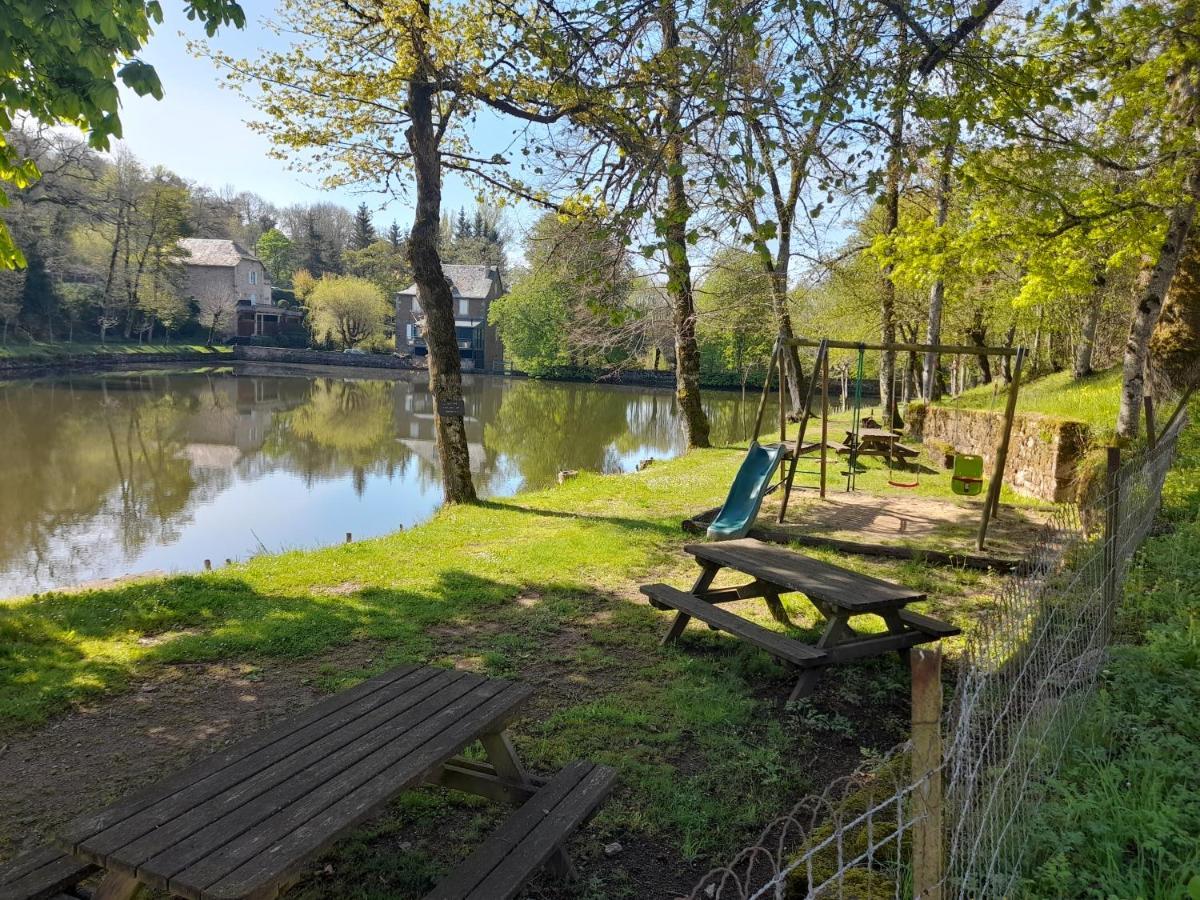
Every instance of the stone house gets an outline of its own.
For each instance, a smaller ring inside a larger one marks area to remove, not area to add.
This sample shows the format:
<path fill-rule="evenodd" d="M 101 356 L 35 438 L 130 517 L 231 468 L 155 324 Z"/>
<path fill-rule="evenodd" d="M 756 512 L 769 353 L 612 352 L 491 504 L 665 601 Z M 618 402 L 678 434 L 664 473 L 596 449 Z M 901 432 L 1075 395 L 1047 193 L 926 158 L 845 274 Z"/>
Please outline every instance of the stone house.
<path fill-rule="evenodd" d="M 506 293 L 498 267 L 483 265 L 444 265 L 443 270 L 450 283 L 454 306 L 455 326 L 463 369 L 477 371 L 495 371 L 503 369 L 503 348 L 496 327 L 487 321 L 491 302 Z M 424 319 L 417 296 L 417 288 L 415 284 L 395 294 L 396 325 L 396 345 L 398 353 L 422 356 L 427 354 L 427 346 L 422 334 Z"/>
<path fill-rule="evenodd" d="M 185 295 L 200 305 L 202 322 L 208 318 L 206 310 L 217 307 L 226 309 L 219 331 L 240 337 L 269 336 L 302 331 L 303 311 L 275 306 L 268 274 L 262 261 L 236 241 L 224 239 L 186 238 L 178 242 L 184 253 L 181 260 L 186 276 Z"/>

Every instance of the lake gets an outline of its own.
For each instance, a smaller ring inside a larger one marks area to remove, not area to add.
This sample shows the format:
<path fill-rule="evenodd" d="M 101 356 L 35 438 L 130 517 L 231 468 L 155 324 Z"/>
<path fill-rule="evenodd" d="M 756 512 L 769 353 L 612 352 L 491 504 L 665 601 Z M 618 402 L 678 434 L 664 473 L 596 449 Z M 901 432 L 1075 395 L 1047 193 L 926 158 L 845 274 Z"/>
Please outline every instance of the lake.
<path fill-rule="evenodd" d="M 383 534 L 426 520 L 443 501 L 434 440 L 432 401 L 423 373 L 387 378 L 267 374 L 250 368 L 204 372 L 129 372 L 0 383 L 4 431 L 0 449 L 0 598 L 148 571 L 191 571 L 260 553 L 312 547 Z M 645 458 L 669 458 L 685 448 L 672 390 L 466 376 L 464 388 L 467 430 L 476 487 L 483 496 L 505 496 L 554 483 L 560 470 L 629 471 Z M 716 445 L 746 438 L 751 428 L 758 394 L 705 393 Z"/>

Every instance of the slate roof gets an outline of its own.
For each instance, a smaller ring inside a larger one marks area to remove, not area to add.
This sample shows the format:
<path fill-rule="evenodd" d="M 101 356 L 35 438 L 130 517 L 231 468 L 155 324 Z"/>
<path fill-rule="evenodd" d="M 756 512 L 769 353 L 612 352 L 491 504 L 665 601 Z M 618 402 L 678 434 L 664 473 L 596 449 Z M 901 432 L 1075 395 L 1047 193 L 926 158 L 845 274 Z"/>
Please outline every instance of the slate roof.
<path fill-rule="evenodd" d="M 184 264 L 207 266 L 234 267 L 242 259 L 258 261 L 258 258 L 235 241 L 226 239 L 183 238 L 177 242 L 187 255 L 183 259 Z"/>
<path fill-rule="evenodd" d="M 496 267 L 484 265 L 443 265 L 443 272 L 451 283 L 454 296 L 472 299 L 483 299 L 491 292 L 492 276 Z M 415 283 L 400 293 L 416 296 L 417 288 Z"/>

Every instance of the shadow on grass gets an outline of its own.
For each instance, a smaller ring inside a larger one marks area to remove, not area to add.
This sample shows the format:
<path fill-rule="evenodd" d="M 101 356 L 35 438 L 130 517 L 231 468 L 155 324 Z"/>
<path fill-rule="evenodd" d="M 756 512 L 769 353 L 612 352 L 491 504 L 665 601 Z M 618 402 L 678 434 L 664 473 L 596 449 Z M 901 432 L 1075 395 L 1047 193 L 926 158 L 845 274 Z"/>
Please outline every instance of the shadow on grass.
<path fill-rule="evenodd" d="M 416 591 L 369 587 L 351 593 L 267 594 L 238 578 L 181 576 L 78 595 L 48 594 L 27 602 L 0 606 L 0 722 L 10 725 L 35 723 L 68 703 L 123 688 L 139 668 L 155 663 L 228 659 L 254 654 L 271 657 L 303 657 L 358 638 L 394 641 L 403 651 L 392 660 L 418 659 L 431 652 L 425 630 L 437 622 L 483 616 L 520 592 L 520 587 L 458 570 L 439 572 L 434 590 Z"/>
<path fill-rule="evenodd" d="M 520 505 L 514 502 L 485 501 L 478 502 L 479 507 L 501 511 L 510 511 L 542 517 L 588 521 L 610 525 L 636 532 L 660 535 L 670 537 L 679 537 L 684 534 L 680 528 L 667 522 L 555 510 Z"/>

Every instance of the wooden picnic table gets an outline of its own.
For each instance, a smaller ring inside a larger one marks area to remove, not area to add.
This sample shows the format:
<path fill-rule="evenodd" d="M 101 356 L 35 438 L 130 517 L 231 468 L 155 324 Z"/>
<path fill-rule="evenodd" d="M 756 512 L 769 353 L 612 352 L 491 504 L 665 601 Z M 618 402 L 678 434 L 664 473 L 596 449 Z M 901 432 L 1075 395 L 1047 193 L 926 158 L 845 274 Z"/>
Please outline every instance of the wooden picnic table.
<path fill-rule="evenodd" d="M 895 430 L 880 428 L 861 428 L 857 433 L 858 442 L 857 449 L 853 451 L 856 456 L 880 456 L 900 462 L 919 456 L 919 451 L 899 443 L 900 433 Z M 838 453 L 849 454 L 854 447 L 855 433 L 851 430 L 847 430 L 843 449 Z"/>
<path fill-rule="evenodd" d="M 107 871 L 96 900 L 132 897 L 143 884 L 189 898 L 272 897 L 302 872 L 306 863 L 347 832 L 379 812 L 400 793 L 430 781 L 517 804 L 540 796 L 539 789 L 552 787 L 560 824 L 577 824 L 597 806 L 611 785 L 611 769 L 576 762 L 551 784 L 528 776 L 504 730 L 532 696 L 528 686 L 459 671 L 409 666 L 395 669 L 329 698 L 287 720 L 99 812 L 78 817 L 58 833 L 58 844 L 77 858 L 100 865 Z M 570 872 L 558 827 L 548 830 L 540 816 L 522 806 L 519 836 L 504 835 L 501 851 L 489 846 L 485 865 L 478 860 L 466 880 L 473 884 L 498 870 L 507 880 L 505 889 L 461 887 L 441 892 L 445 896 L 466 896 L 475 889 L 487 896 L 511 896 L 529 876 L 527 860 L 505 860 L 505 849 L 530 853 L 525 838 L 539 842 L 536 853 L 563 872 Z M 462 759 L 457 755 L 476 740 L 483 744 L 489 763 Z M 571 799 L 579 810 L 560 805 Z"/>
<path fill-rule="evenodd" d="M 957 627 L 906 609 L 909 604 L 926 599 L 926 593 L 826 563 L 779 546 L 748 538 L 722 542 L 685 545 L 684 550 L 693 556 L 702 569 L 689 594 L 663 585 L 649 585 L 642 589 L 656 606 L 674 608 L 678 612 L 662 643 L 675 642 L 693 617 L 757 645 L 791 665 L 802 669 L 790 700 L 810 694 L 824 668 L 893 651 L 904 653 L 913 646 L 960 633 Z M 777 620 L 790 626 L 779 596 L 794 592 L 803 593 L 827 621 L 824 632 L 814 646 L 761 627 L 715 605 L 723 602 L 762 597 Z M 884 634 L 860 634 L 850 625 L 850 619 L 867 614 L 881 617 L 887 629 Z M 751 582 L 735 587 L 712 588 L 715 577 L 726 567 L 750 576 Z"/>

